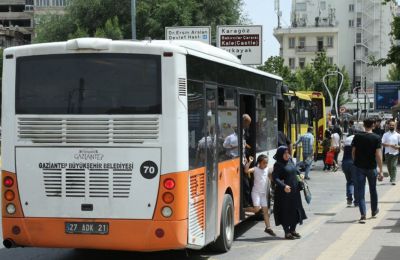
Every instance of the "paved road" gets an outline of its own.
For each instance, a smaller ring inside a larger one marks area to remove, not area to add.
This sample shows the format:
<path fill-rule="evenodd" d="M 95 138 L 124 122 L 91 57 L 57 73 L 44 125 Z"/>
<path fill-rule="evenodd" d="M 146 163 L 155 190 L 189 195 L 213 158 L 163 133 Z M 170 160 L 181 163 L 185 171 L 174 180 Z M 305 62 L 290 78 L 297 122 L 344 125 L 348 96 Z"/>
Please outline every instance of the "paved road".
<path fill-rule="evenodd" d="M 31 248 L 6 250 L 0 248 L 0 259 L 63 259 L 61 260 L 94 258 L 107 259 L 159 259 L 163 258 L 170 259 L 230 259 L 315 259 L 400 259 L 400 185 L 393 187 L 386 182 L 379 184 L 378 189 L 381 203 L 380 207 L 381 211 L 377 219 L 368 219 L 367 224 L 358 224 L 359 213 L 357 208 L 346 208 L 345 197 L 345 180 L 342 172 L 326 173 L 320 171 L 321 167 L 318 163 L 314 169 L 310 183 L 313 194 L 313 200 L 311 205 L 304 205 L 309 219 L 298 230 L 303 236 L 302 240 L 288 241 L 282 239 L 283 233 L 280 227 L 274 227 L 278 234 L 278 238 L 271 238 L 263 233 L 264 224 L 259 221 L 250 219 L 236 227 L 236 238 L 232 250 L 225 254 L 214 254 L 206 250 L 200 251 L 175 251 L 156 253 L 142 253 L 99 251 L 60 249 L 43 249 Z"/>

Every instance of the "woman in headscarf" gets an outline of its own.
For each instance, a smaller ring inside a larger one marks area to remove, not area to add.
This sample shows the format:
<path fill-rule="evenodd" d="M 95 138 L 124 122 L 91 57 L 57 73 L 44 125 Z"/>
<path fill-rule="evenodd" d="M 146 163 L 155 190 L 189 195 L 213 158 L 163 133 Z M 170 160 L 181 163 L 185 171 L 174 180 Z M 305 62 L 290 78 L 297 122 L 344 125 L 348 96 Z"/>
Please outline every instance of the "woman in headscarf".
<path fill-rule="evenodd" d="M 303 220 L 307 218 L 303 206 L 300 192 L 301 190 L 301 186 L 299 182 L 301 178 L 299 172 L 295 166 L 291 161 L 289 152 L 287 146 L 280 146 L 274 158 L 276 161 L 272 175 L 273 176 L 273 180 L 276 184 L 274 204 L 274 211 L 275 223 L 277 226 L 282 225 L 285 232 L 285 238 L 290 240 L 301 238 L 300 234 L 295 231 L 298 224 L 302 224 Z"/>

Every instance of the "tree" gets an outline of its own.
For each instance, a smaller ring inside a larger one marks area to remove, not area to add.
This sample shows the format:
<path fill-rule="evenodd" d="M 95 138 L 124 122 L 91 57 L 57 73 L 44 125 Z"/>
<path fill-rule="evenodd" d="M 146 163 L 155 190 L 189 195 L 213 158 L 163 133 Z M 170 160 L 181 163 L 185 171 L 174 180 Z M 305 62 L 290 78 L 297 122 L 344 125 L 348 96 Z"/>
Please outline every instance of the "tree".
<path fill-rule="evenodd" d="M 99 37 L 114 39 L 122 39 L 123 37 L 123 35 L 119 25 L 118 17 L 116 16 L 112 19 L 107 20 L 106 25 L 105 23 L 104 29 L 102 28 L 97 29 L 94 36 Z"/>
<path fill-rule="evenodd" d="M 388 75 L 388 79 L 391 81 L 400 81 L 400 67 L 396 66 L 397 65 L 392 65 L 389 70 Z"/>
<path fill-rule="evenodd" d="M 131 0 L 71 0 L 70 5 L 66 8 L 65 15 L 61 16 L 53 14 L 51 15 L 45 15 L 38 26 L 36 42 L 40 42 L 63 41 L 78 36 L 97 36 L 106 37 L 114 39 L 131 39 L 131 15 L 130 10 Z M 138 0 L 136 17 L 137 27 L 137 39 L 143 39 L 146 37 L 150 37 L 154 39 L 163 39 L 165 27 L 172 26 L 179 26 L 202 25 L 212 26 L 214 35 L 215 35 L 215 26 L 219 24 L 237 24 L 247 21 L 242 11 L 242 0 L 171 0 L 167 1 L 163 0 Z"/>
<path fill-rule="evenodd" d="M 284 60 L 282 57 L 278 56 L 271 56 L 265 61 L 263 65 L 259 66 L 258 69 L 280 76 L 285 79 L 289 77 L 291 73 L 290 69 L 286 66 L 284 64 Z"/>
<path fill-rule="evenodd" d="M 299 91 L 303 90 L 310 91 L 318 91 L 323 92 L 327 101 L 327 105 L 330 105 L 329 95 L 327 93 L 322 80 L 325 75 L 330 71 L 340 71 L 344 76 L 343 85 L 340 92 L 340 97 L 339 103 L 342 104 L 346 102 L 341 96 L 350 89 L 350 80 L 349 75 L 345 68 L 346 67 L 339 68 L 335 65 L 329 63 L 325 52 L 316 52 L 316 58 L 311 63 L 306 65 L 303 69 L 297 69 L 294 73 L 288 67 L 284 65 L 284 61 L 282 57 L 276 56 L 269 57 L 265 63 L 258 68 L 264 71 L 281 76 L 283 78 L 284 84 L 288 85 L 290 89 Z M 327 78 L 329 82 L 328 87 L 333 96 L 337 94 L 339 78 L 331 76 Z"/>

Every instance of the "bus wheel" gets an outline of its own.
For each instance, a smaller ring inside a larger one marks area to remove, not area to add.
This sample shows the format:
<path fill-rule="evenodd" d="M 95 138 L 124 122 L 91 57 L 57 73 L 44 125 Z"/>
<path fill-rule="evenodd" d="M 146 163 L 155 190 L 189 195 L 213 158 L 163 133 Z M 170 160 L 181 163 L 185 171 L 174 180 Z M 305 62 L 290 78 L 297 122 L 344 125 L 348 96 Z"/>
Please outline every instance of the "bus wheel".
<path fill-rule="evenodd" d="M 220 234 L 218 238 L 215 242 L 212 248 L 219 252 L 225 252 L 229 251 L 232 245 L 234 237 L 234 207 L 232 198 L 229 194 L 225 194 L 222 207 L 222 211 L 220 227 Z"/>

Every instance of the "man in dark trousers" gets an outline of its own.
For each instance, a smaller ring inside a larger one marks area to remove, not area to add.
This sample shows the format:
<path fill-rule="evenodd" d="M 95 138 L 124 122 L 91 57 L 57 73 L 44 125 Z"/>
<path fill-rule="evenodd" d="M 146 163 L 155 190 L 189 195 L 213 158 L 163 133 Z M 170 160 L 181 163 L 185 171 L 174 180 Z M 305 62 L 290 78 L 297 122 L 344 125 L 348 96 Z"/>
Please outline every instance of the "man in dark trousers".
<path fill-rule="evenodd" d="M 367 213 L 365 198 L 365 188 L 366 180 L 368 180 L 371 202 L 372 217 L 375 217 L 379 213 L 378 202 L 378 196 L 376 186 L 377 182 L 377 178 L 381 181 L 383 180 L 382 163 L 381 138 L 372 131 L 376 120 L 369 118 L 364 120 L 364 124 L 365 132 L 356 134 L 352 143 L 352 154 L 354 162 L 355 186 L 355 192 L 357 192 L 359 201 L 359 207 L 361 215 L 359 222 L 364 224 L 366 220 L 366 211 Z M 379 172 L 377 172 L 377 167 L 378 165 Z"/>

